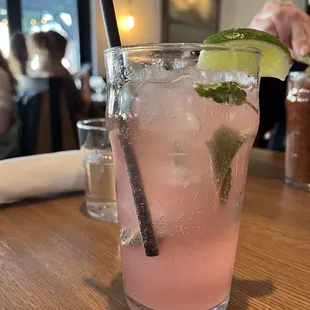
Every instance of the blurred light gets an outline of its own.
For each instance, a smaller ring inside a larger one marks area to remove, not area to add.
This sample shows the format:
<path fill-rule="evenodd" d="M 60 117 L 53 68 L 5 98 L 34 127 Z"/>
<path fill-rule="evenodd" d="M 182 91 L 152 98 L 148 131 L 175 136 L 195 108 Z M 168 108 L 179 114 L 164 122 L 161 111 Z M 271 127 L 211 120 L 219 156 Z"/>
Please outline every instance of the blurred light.
<path fill-rule="evenodd" d="M 32 60 L 30 65 L 32 70 L 34 71 L 38 70 L 39 66 L 40 66 L 39 63 L 39 58 L 37 54 L 36 56 L 34 56 L 33 60 Z"/>
<path fill-rule="evenodd" d="M 50 24 L 46 24 L 41 26 L 41 29 L 43 32 L 47 32 L 51 30 L 52 28 Z"/>
<path fill-rule="evenodd" d="M 38 26 L 32 26 L 30 30 L 31 33 L 37 33 L 41 31 L 40 27 Z"/>
<path fill-rule="evenodd" d="M 70 67 L 70 63 L 69 60 L 65 57 L 64 57 L 61 62 L 63 66 L 67 69 L 71 68 Z"/>
<path fill-rule="evenodd" d="M 134 28 L 135 22 L 134 17 L 132 15 L 128 15 L 128 16 L 121 17 L 120 20 L 120 25 L 123 30 L 129 30 L 133 28 Z"/>
<path fill-rule="evenodd" d="M 7 10 L 3 9 L 0 9 L 0 15 L 7 15 Z"/>
<path fill-rule="evenodd" d="M 46 15 L 45 13 L 42 17 L 42 19 L 46 20 L 47 22 L 50 21 L 54 20 L 54 19 L 53 15 L 52 15 L 48 13 Z"/>
<path fill-rule="evenodd" d="M 57 23 L 54 27 L 55 30 L 58 31 L 62 31 L 62 27 L 58 24 Z"/>
<path fill-rule="evenodd" d="M 41 18 L 41 22 L 42 24 L 46 24 L 47 22 L 47 20 L 43 18 Z"/>
<path fill-rule="evenodd" d="M 71 26 L 72 24 L 72 16 L 70 14 L 62 12 L 61 14 L 60 12 L 60 17 L 67 26 Z"/>
<path fill-rule="evenodd" d="M 0 49 L 5 57 L 7 58 L 9 56 L 10 50 L 10 43 L 9 34 L 9 30 L 8 26 L 4 23 L 0 23 Z"/>
<path fill-rule="evenodd" d="M 31 19 L 30 22 L 30 24 L 33 26 L 37 24 L 35 23 L 37 23 L 35 19 Z"/>
<path fill-rule="evenodd" d="M 173 0 L 173 7 L 175 8 L 176 12 L 180 12 L 180 14 L 190 11 L 191 11 L 196 14 L 204 20 L 208 19 L 208 21 L 211 17 L 211 14 L 213 14 L 214 8 L 214 3 L 217 1 L 211 1 L 191 0 L 186 0 L 188 1 L 180 0 Z"/>
<path fill-rule="evenodd" d="M 7 19 L 3 19 L 2 22 L 3 24 L 8 25 L 8 20 Z"/>

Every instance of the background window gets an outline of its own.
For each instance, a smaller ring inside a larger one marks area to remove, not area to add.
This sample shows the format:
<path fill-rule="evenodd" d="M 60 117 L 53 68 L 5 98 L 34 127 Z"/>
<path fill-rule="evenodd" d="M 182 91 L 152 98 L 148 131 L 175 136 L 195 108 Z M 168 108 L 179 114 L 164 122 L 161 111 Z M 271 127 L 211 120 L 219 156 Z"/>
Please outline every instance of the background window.
<path fill-rule="evenodd" d="M 65 36 L 68 40 L 68 44 L 66 57 L 63 60 L 63 65 L 73 73 L 79 70 L 80 66 L 80 57 L 79 34 L 77 0 L 56 0 L 52 1 L 32 0 L 21 0 L 22 16 L 22 28 L 25 33 L 30 33 L 53 30 Z M 0 2 L 4 0 L 0 0 Z"/>
<path fill-rule="evenodd" d="M 0 49 L 4 56 L 7 57 L 8 57 L 10 49 L 10 45 L 9 32 L 8 24 L 7 5 L 6 0 L 0 0 Z"/>

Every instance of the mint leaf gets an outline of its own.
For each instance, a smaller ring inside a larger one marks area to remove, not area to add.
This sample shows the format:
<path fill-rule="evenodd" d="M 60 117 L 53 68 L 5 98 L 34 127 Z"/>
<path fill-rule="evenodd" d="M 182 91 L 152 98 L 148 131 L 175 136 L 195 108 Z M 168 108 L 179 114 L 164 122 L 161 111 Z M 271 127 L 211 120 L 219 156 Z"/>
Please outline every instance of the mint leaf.
<path fill-rule="evenodd" d="M 220 191 L 220 195 L 222 203 L 225 204 L 228 202 L 230 189 L 231 189 L 231 177 L 232 171 L 231 167 L 229 167 L 227 172 L 223 180 L 222 185 Z"/>
<path fill-rule="evenodd" d="M 207 142 L 207 145 L 211 153 L 213 166 L 215 174 L 216 182 L 220 188 L 220 193 L 221 199 L 223 204 L 227 203 L 231 186 L 231 176 L 232 172 L 231 168 L 231 164 L 236 154 L 244 142 L 246 138 L 245 136 L 241 135 L 236 131 L 226 126 L 221 125 L 214 133 L 210 141 Z"/>
<path fill-rule="evenodd" d="M 210 98 L 214 100 L 215 102 L 220 103 L 226 103 L 234 105 L 241 105 L 247 103 L 247 93 L 241 87 L 238 83 L 234 82 L 223 82 L 216 84 L 199 84 L 194 87 L 195 90 L 200 97 Z"/>

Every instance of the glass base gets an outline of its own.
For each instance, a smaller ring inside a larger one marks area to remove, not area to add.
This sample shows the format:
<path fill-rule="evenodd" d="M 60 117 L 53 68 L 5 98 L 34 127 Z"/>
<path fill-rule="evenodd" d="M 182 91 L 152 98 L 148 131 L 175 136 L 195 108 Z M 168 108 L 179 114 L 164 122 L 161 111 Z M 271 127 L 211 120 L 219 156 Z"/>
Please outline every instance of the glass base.
<path fill-rule="evenodd" d="M 126 295 L 126 300 L 128 305 L 131 310 L 158 310 L 156 309 L 152 309 L 142 305 L 135 300 L 133 298 Z M 208 310 L 226 310 L 228 306 L 230 296 L 228 296 L 222 303 L 215 307 L 210 309 L 205 309 Z M 194 309 L 188 309 L 191 310 L 196 310 Z"/>
<path fill-rule="evenodd" d="M 85 205 L 87 214 L 92 218 L 96 219 L 97 220 L 105 222 L 117 223 L 118 222 L 117 211 L 116 203 L 114 202 L 91 202 L 88 200 L 86 200 L 86 204 Z"/>
<path fill-rule="evenodd" d="M 310 192 L 310 183 L 304 183 L 296 181 L 288 177 L 285 177 L 285 183 L 296 189 L 299 189 L 305 191 Z"/>

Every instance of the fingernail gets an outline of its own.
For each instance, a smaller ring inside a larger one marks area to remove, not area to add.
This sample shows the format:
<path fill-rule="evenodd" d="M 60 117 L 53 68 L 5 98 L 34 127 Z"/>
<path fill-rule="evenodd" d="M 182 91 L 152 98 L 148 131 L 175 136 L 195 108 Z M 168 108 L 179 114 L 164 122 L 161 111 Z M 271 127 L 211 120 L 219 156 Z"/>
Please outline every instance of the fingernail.
<path fill-rule="evenodd" d="M 301 56 L 305 56 L 309 54 L 310 54 L 310 50 L 308 46 L 303 46 L 302 48 L 301 46 L 300 52 Z"/>

